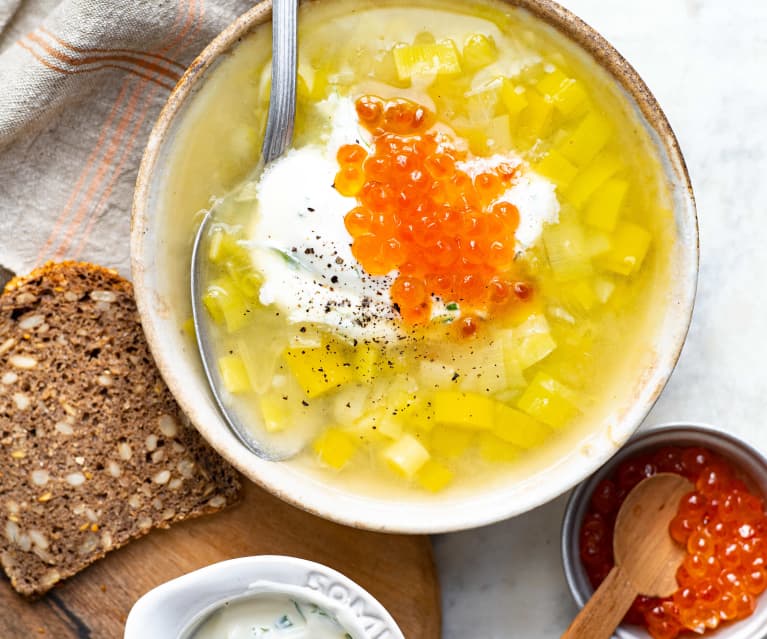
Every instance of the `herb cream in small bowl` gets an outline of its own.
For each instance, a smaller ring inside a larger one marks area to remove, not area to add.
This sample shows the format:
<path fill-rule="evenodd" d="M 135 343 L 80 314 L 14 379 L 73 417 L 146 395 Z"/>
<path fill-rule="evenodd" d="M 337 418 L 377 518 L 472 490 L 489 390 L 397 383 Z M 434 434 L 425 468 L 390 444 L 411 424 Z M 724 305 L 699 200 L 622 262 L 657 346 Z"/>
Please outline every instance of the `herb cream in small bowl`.
<path fill-rule="evenodd" d="M 134 606 L 127 620 L 124 639 L 143 639 L 148 636 L 166 639 L 248 639 L 405 639 L 393 618 L 373 596 L 345 576 L 323 565 L 297 558 L 281 556 L 255 556 L 221 562 L 193 572 L 159 586 L 142 597 Z"/>

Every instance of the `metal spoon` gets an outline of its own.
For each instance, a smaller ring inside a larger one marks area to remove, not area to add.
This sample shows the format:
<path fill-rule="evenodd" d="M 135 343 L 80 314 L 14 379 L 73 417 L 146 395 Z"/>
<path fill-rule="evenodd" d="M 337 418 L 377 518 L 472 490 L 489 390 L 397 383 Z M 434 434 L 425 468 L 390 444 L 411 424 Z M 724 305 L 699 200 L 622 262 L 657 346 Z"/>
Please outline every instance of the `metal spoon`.
<path fill-rule="evenodd" d="M 297 10 L 298 0 L 273 0 L 272 17 L 272 42 L 271 93 L 261 157 L 252 174 L 259 175 L 265 166 L 282 155 L 292 142 L 296 103 L 297 54 Z M 273 461 L 286 459 L 297 454 L 299 450 L 279 451 L 257 439 L 253 431 L 243 424 L 238 415 L 227 406 L 221 391 L 223 385 L 215 361 L 215 356 L 203 307 L 202 247 L 215 210 L 213 206 L 203 218 L 194 240 L 191 261 L 191 297 L 193 321 L 199 350 L 204 371 L 214 398 L 226 422 L 246 447 L 261 458 Z"/>

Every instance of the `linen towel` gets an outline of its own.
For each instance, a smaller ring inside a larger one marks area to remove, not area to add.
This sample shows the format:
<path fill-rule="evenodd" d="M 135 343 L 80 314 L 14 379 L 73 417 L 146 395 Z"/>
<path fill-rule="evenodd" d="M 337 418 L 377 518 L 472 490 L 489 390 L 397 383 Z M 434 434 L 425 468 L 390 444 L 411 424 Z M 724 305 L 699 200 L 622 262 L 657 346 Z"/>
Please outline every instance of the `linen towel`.
<path fill-rule="evenodd" d="M 226 25 L 257 2 L 253 0 L 0 0 L 0 264 L 21 274 L 48 260 L 80 259 L 115 268 L 124 276 L 129 276 L 129 237 L 131 201 L 137 170 L 146 139 L 166 98 L 191 61 Z"/>

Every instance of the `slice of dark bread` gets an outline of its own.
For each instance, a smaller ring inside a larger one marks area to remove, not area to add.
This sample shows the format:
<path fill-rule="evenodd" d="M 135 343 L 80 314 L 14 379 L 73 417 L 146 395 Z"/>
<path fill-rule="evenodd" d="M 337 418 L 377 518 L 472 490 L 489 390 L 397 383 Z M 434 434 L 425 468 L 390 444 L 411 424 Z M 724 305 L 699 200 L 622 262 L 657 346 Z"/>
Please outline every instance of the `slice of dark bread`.
<path fill-rule="evenodd" d="M 18 593 L 38 596 L 112 550 L 156 527 L 167 527 L 173 522 L 216 511 L 238 499 L 240 485 L 238 474 L 207 445 L 182 414 L 153 363 L 139 320 L 130 283 L 112 271 L 81 262 L 49 263 L 29 275 L 11 280 L 0 297 L 0 562 Z"/>

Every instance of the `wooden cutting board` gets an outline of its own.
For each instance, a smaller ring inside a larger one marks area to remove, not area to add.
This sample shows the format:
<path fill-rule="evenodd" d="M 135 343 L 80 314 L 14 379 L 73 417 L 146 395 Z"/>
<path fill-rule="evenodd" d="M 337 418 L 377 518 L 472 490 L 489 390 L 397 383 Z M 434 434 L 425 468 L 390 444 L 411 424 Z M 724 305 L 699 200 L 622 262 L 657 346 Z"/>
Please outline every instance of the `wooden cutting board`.
<path fill-rule="evenodd" d="M 0 581 L 0 639 L 34 638 L 77 639 L 122 639 L 125 619 L 132 605 L 143 594 L 159 584 L 193 570 L 225 559 L 258 554 L 287 554 L 323 563 L 347 575 L 373 594 L 393 615 L 407 639 L 440 639 L 441 625 L 439 589 L 429 537 L 390 535 L 360 531 L 323 520 L 287 505 L 249 482 L 245 482 L 243 502 L 225 512 L 179 524 L 168 530 L 157 531 L 109 555 L 37 601 L 29 602 L 15 593 L 7 581 Z"/>

